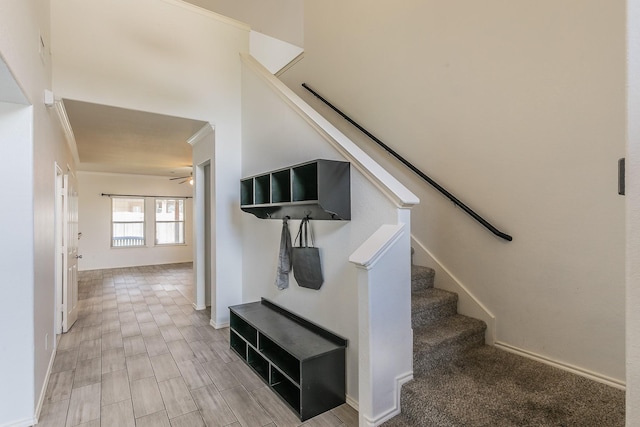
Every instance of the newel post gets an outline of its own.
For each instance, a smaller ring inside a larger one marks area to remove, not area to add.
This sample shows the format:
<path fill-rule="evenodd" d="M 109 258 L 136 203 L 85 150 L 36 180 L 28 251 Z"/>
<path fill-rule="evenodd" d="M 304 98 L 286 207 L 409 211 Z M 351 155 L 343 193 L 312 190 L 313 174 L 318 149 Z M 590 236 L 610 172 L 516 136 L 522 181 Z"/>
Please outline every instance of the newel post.
<path fill-rule="evenodd" d="M 376 426 L 400 413 L 400 391 L 402 384 L 413 378 L 412 363 L 412 342 L 410 288 L 410 237 L 407 226 L 403 224 L 382 225 L 376 232 L 351 255 L 350 261 L 357 266 L 359 326 L 359 426 Z"/>

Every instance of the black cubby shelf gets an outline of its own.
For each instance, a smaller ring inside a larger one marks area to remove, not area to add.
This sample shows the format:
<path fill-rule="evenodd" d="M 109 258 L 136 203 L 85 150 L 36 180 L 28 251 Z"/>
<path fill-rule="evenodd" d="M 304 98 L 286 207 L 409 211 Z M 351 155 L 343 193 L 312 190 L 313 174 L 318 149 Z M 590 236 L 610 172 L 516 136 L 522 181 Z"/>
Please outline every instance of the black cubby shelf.
<path fill-rule="evenodd" d="M 351 220 L 350 197 L 350 162 L 319 159 L 316 160 L 241 179 L 241 209 L 263 219 L 280 219 L 287 217 L 294 219 L 301 219 L 307 217 L 316 220 Z"/>
<path fill-rule="evenodd" d="M 266 299 L 260 301 L 230 307 L 230 346 L 297 415 L 302 422 L 344 403 L 346 379 L 345 374 L 347 340 L 281 307 Z"/>

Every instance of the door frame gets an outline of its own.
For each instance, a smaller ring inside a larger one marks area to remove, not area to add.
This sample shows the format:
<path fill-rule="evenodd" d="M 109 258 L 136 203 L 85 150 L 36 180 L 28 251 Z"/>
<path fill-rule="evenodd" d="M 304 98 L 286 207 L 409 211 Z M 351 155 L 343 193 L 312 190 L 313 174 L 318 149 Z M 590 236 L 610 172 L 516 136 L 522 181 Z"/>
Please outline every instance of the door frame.
<path fill-rule="evenodd" d="M 65 215 L 63 211 L 65 206 L 64 201 L 65 194 L 64 181 L 64 174 L 62 169 L 56 161 L 55 164 L 54 172 L 55 176 L 55 216 L 54 220 L 55 228 L 55 265 L 54 269 L 55 273 L 55 299 L 54 297 L 55 319 L 54 329 L 56 335 L 61 334 L 63 329 L 63 297 L 65 262 L 64 257 L 66 252 L 64 246 L 64 221 Z"/>
<path fill-rule="evenodd" d="M 212 164 L 209 159 L 199 164 L 195 165 L 194 172 L 194 256 L 195 263 L 194 268 L 194 273 L 195 301 L 193 305 L 196 310 L 201 310 L 206 308 L 206 299 L 205 280 L 207 265 L 208 262 L 210 267 L 211 259 L 206 260 L 205 253 L 205 236 L 204 236 L 206 212 L 207 207 L 206 202 L 205 192 L 208 187 L 205 182 L 205 167 Z"/>

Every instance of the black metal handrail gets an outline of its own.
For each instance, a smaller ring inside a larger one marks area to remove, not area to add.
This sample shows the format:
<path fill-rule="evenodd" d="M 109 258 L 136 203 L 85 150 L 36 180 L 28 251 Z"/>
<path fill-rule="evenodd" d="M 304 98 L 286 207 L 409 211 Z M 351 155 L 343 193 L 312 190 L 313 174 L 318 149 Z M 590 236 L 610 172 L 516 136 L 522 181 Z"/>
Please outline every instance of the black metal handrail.
<path fill-rule="evenodd" d="M 348 116 L 307 85 L 305 82 L 302 86 L 350 123 L 383 148 L 419 176 L 435 188 L 441 193 L 462 209 L 473 218 L 495 235 L 507 241 L 512 241 L 513 237 L 499 230 L 462 202 L 448 191 L 387 145 L 378 138 Z"/>

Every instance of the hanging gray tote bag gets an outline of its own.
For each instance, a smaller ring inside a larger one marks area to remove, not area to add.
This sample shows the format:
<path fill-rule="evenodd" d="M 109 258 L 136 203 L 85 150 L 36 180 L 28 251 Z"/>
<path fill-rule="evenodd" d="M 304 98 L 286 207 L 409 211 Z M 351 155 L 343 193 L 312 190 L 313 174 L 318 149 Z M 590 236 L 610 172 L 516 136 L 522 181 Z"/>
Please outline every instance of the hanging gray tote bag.
<path fill-rule="evenodd" d="M 299 286 L 311 289 L 318 290 L 323 283 L 323 279 L 320 258 L 319 249 L 314 246 L 313 237 L 311 234 L 311 246 L 308 246 L 308 224 L 310 219 L 307 217 L 302 220 L 295 241 L 301 240 L 297 248 L 294 241 L 294 246 L 292 249 L 292 263 L 294 276 Z"/>

